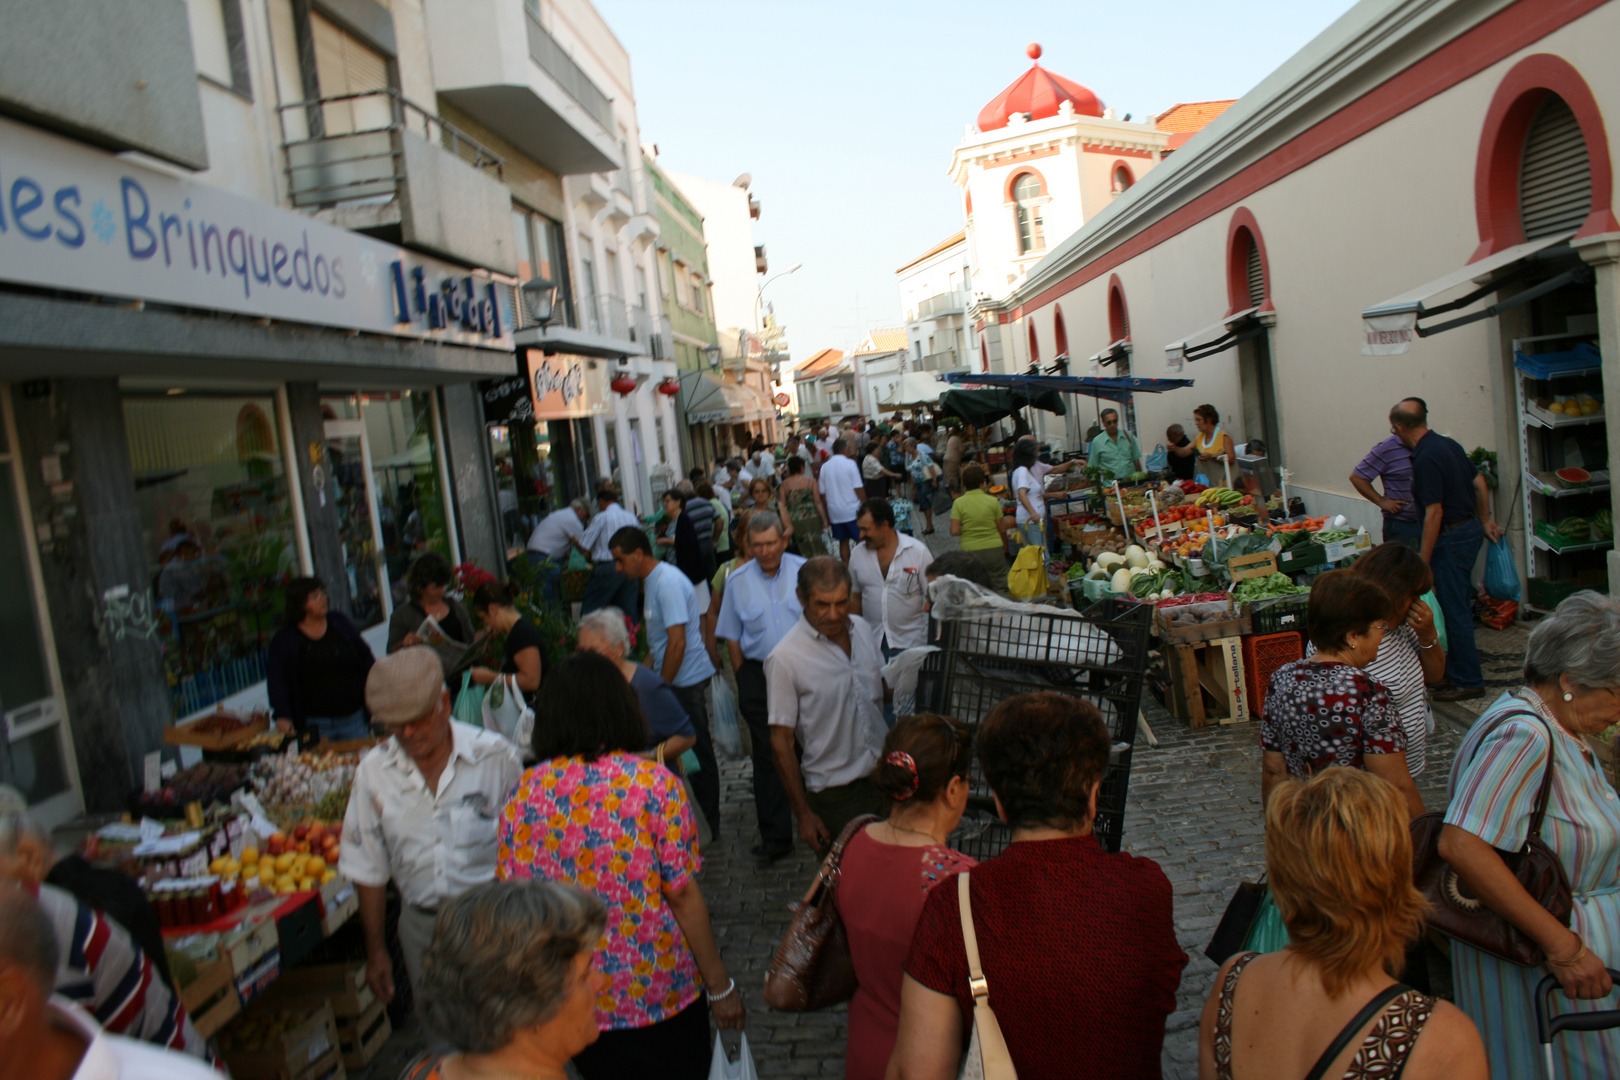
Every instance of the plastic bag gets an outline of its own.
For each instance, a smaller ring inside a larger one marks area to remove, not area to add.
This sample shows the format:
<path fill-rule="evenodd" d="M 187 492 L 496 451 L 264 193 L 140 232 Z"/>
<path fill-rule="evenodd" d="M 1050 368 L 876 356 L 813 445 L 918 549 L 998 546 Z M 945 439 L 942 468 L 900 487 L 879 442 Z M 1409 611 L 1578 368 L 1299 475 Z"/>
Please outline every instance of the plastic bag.
<path fill-rule="evenodd" d="M 723 755 L 734 760 L 741 759 L 743 755 L 739 725 L 740 719 L 736 697 L 724 675 L 717 672 L 711 679 L 712 706 L 711 731 L 714 743 Z"/>
<path fill-rule="evenodd" d="M 452 715 L 454 720 L 477 727 L 483 726 L 482 706 L 486 691 L 485 687 L 471 683 L 471 670 L 463 671 L 461 688 L 456 697 Z"/>
<path fill-rule="evenodd" d="M 928 655 L 939 651 L 937 646 L 918 646 L 900 652 L 887 662 L 881 672 L 884 683 L 893 690 L 893 715 L 898 718 L 915 713 L 915 693 L 920 667 Z"/>
<path fill-rule="evenodd" d="M 759 1080 L 759 1075 L 753 1061 L 745 1032 L 740 1037 L 739 1055 L 737 1061 L 731 1062 L 720 1036 L 717 1032 L 708 1080 Z"/>
<path fill-rule="evenodd" d="M 1440 648 L 1444 651 L 1448 651 L 1446 622 L 1437 597 L 1431 589 L 1422 595 L 1419 599 L 1428 606 L 1434 617 L 1434 623 Z"/>
<path fill-rule="evenodd" d="M 930 507 L 933 513 L 937 515 L 949 513 L 953 505 L 953 501 L 948 490 L 942 486 L 938 486 L 932 496 Z"/>
<path fill-rule="evenodd" d="M 1489 543 L 1485 562 L 1484 585 L 1486 592 L 1496 600 L 1518 602 L 1521 598 L 1521 587 L 1515 562 L 1507 540 L 1505 536 Z"/>
<path fill-rule="evenodd" d="M 504 736 L 522 752 L 527 751 L 531 744 L 535 714 L 518 686 L 516 675 L 502 675 L 489 688 L 482 702 L 482 724 L 486 729 Z"/>
<path fill-rule="evenodd" d="M 1016 599 L 1024 599 L 1044 595 L 1048 589 L 1048 581 L 1045 566 L 1044 545 L 1028 544 L 1021 548 L 1008 574 L 1008 591 L 1010 596 Z"/>
<path fill-rule="evenodd" d="M 1169 467 L 1167 446 L 1163 443 L 1158 443 L 1145 460 L 1145 469 L 1150 474 L 1166 471 Z"/>

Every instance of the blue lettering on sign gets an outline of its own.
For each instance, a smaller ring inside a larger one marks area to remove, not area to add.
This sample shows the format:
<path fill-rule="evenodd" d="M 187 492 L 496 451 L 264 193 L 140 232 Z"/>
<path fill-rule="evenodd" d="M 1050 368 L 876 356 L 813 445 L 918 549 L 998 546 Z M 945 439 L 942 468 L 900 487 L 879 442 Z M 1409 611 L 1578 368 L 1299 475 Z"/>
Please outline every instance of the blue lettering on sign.
<path fill-rule="evenodd" d="M 69 201 L 76 209 L 80 204 L 80 196 L 76 185 L 57 189 L 53 201 L 59 217 L 66 224 L 71 225 L 74 231 L 71 236 L 59 225 L 56 234 L 59 242 L 70 248 L 77 248 L 83 245 L 85 238 L 85 230 L 77 214 L 68 205 Z"/>
<path fill-rule="evenodd" d="M 393 289 L 395 308 L 395 323 L 407 323 L 412 321 L 407 299 L 403 263 L 398 260 L 391 262 L 391 277 Z"/>
<path fill-rule="evenodd" d="M 12 218 L 19 230 L 31 239 L 42 240 L 50 236 L 52 230 L 50 225 L 31 225 L 26 219 L 45 204 L 43 191 L 35 181 L 26 177 L 20 177 L 12 183 L 10 195 L 10 206 Z"/>
<path fill-rule="evenodd" d="M 434 290 L 428 290 L 425 268 L 418 266 L 407 269 L 402 259 L 390 264 L 395 321 L 401 324 L 412 322 L 420 316 L 431 330 L 444 329 L 458 323 L 466 331 L 489 337 L 501 337 L 501 323 L 496 286 L 492 283 L 486 284 L 480 297 L 478 284 L 472 276 L 442 279 Z"/>
<path fill-rule="evenodd" d="M 143 188 L 135 181 L 125 176 L 120 182 L 125 224 L 126 244 L 131 258 L 140 261 L 150 258 L 158 246 L 156 238 L 146 223 L 150 212 L 150 204 Z M 139 196 L 139 212 L 137 213 L 132 203 L 132 196 Z M 137 232 L 145 239 L 137 241 Z"/>

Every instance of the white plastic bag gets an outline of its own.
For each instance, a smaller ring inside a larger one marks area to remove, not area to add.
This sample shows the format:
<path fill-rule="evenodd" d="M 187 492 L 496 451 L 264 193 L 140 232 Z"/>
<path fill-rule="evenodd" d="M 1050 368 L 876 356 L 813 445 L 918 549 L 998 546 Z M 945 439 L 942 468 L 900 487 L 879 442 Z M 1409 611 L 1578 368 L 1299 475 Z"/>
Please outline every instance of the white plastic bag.
<path fill-rule="evenodd" d="M 723 755 L 734 760 L 742 758 L 743 754 L 739 725 L 740 719 L 736 697 L 724 675 L 718 672 L 711 678 L 712 707 L 711 732 L 715 745 Z"/>
<path fill-rule="evenodd" d="M 516 675 L 502 675 L 490 686 L 484 697 L 481 708 L 485 729 L 501 734 L 513 743 L 521 754 L 527 753 L 531 745 L 535 715 L 518 685 Z"/>
<path fill-rule="evenodd" d="M 717 1034 L 708 1080 L 760 1080 L 753 1061 L 745 1032 L 740 1037 L 739 1058 L 735 1061 L 730 1060 L 719 1034 Z"/>

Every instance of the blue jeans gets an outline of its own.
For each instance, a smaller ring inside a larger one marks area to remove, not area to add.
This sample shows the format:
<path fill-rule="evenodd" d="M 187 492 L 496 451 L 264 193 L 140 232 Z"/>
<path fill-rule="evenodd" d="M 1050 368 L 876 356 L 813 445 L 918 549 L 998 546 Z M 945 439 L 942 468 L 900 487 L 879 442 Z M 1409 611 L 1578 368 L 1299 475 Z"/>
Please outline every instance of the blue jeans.
<path fill-rule="evenodd" d="M 1039 546 L 1042 542 L 1042 523 L 1035 520 L 1030 520 L 1016 526 L 1024 544 Z"/>
<path fill-rule="evenodd" d="M 559 585 L 560 577 L 566 567 L 567 560 L 566 556 L 561 560 L 548 560 L 544 580 L 542 584 L 542 595 L 548 604 L 560 604 L 560 592 Z"/>
<path fill-rule="evenodd" d="M 1383 521 L 1383 542 L 1398 542 L 1405 543 L 1417 550 L 1421 548 L 1423 525 L 1422 521 L 1405 521 L 1394 519 L 1385 514 Z"/>
<path fill-rule="evenodd" d="M 350 715 L 339 717 L 306 717 L 306 725 L 320 736 L 323 741 L 345 741 L 370 737 L 371 733 L 365 710 L 361 709 Z"/>
<path fill-rule="evenodd" d="M 1483 674 L 1475 642 L 1471 607 L 1474 594 L 1471 578 L 1472 571 L 1484 539 L 1483 527 L 1476 518 L 1451 529 L 1442 528 L 1429 562 L 1434 576 L 1434 590 L 1445 618 L 1448 637 L 1446 676 L 1454 686 L 1469 689 L 1483 688 Z"/>

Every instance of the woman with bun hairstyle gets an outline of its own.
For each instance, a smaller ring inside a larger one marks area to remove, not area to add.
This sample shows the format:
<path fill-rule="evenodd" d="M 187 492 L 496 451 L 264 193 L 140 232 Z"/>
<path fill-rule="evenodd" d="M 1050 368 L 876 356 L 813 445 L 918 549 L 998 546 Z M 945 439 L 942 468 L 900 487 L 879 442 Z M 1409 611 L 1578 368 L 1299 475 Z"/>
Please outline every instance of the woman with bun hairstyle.
<path fill-rule="evenodd" d="M 933 714 L 903 716 L 889 732 L 872 781 L 887 803 L 887 819 L 872 823 L 852 837 L 843 854 L 835 903 L 842 917 L 859 986 L 849 1008 L 846 1080 L 881 1080 L 896 1042 L 904 964 L 927 893 L 938 883 L 977 863 L 945 845 L 965 811 L 972 749 L 971 732 L 957 720 Z"/>
<path fill-rule="evenodd" d="M 543 637 L 538 629 L 515 609 L 516 587 L 509 583 L 486 581 L 473 592 L 472 607 L 478 617 L 491 632 L 506 635 L 502 664 L 498 672 L 483 666 L 474 667 L 471 672 L 473 682 L 480 685 L 491 685 L 501 676 L 515 675 L 518 687 L 526 696 L 532 705 L 542 681 L 546 661 Z"/>

